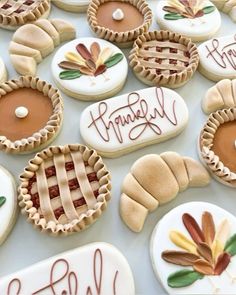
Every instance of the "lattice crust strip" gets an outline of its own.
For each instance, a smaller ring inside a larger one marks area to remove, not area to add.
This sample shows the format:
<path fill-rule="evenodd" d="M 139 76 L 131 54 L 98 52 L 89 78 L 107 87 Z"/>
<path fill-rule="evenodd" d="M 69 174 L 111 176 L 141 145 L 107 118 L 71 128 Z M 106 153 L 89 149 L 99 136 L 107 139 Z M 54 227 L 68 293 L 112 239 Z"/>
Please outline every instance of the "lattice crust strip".
<path fill-rule="evenodd" d="M 20 205 L 23 209 L 23 213 L 27 214 L 30 221 L 42 231 L 46 231 L 56 235 L 61 233 L 65 234 L 81 230 L 93 223 L 101 214 L 106 207 L 106 203 L 110 198 L 110 176 L 101 159 L 94 150 L 90 150 L 86 147 L 81 145 L 72 145 L 63 147 L 51 147 L 36 155 L 34 159 L 30 161 L 29 165 L 21 176 L 20 195 Z"/>
<path fill-rule="evenodd" d="M 28 21 L 34 21 L 43 16 L 46 11 L 49 11 L 50 7 L 50 0 L 20 0 L 16 1 L 12 0 L 0 0 L 0 23 L 4 26 L 17 26 L 25 24 Z"/>

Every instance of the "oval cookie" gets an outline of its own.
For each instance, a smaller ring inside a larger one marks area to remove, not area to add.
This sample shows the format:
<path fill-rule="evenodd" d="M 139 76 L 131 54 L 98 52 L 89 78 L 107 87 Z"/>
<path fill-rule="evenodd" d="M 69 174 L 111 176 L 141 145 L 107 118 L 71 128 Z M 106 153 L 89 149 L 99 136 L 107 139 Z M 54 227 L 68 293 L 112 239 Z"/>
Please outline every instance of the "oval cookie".
<path fill-rule="evenodd" d="M 93 104 L 86 108 L 81 115 L 80 126 L 80 132 L 85 142 L 90 146 L 94 148 L 102 155 L 109 157 L 116 157 L 138 149 L 145 146 L 163 141 L 176 136 L 185 128 L 188 121 L 188 109 L 182 97 L 174 91 L 166 88 L 161 88 L 153 87 L 126 94 Z"/>
<path fill-rule="evenodd" d="M 218 81 L 225 78 L 232 79 L 236 78 L 236 57 L 235 53 L 236 45 L 236 34 L 232 35 L 223 37 L 215 38 L 205 42 L 198 47 L 199 56 L 200 58 L 199 71 L 207 78 L 213 81 Z"/>
<path fill-rule="evenodd" d="M 84 246 L 58 255 L 38 263 L 9 276 L 1 278 L 0 289 L 0 294 L 77 294 L 91 294 L 114 295 L 135 295 L 135 290 L 133 276 L 128 263 L 124 256 L 113 246 L 109 244 L 100 242 L 89 244 Z"/>
<path fill-rule="evenodd" d="M 53 77 L 59 88 L 68 95 L 83 100 L 100 100 L 114 95 L 121 90 L 126 80 L 128 69 L 128 65 L 125 56 L 119 48 L 107 41 L 95 38 L 80 38 L 66 44 L 57 51 L 52 63 L 52 71 Z"/>
<path fill-rule="evenodd" d="M 1 183 L 0 188 L 0 216 L 1 220 L 0 225 L 0 245 L 4 242 L 7 237 L 12 229 L 13 225 L 14 226 L 17 214 L 17 193 L 16 188 L 15 181 L 13 177 L 6 169 L 1 166 L 0 167 L 0 179 Z"/>
<path fill-rule="evenodd" d="M 53 4 L 62 9 L 66 11 L 73 12 L 86 12 L 87 9 L 90 2 L 90 0 L 57 0 L 53 0 Z"/>
<path fill-rule="evenodd" d="M 153 268 L 157 277 L 168 294 L 223 294 L 235 294 L 236 283 L 234 279 L 236 271 L 236 218 L 227 211 L 213 204 L 204 202 L 189 202 L 175 208 L 165 215 L 157 224 L 153 232 L 150 245 L 150 249 Z"/>

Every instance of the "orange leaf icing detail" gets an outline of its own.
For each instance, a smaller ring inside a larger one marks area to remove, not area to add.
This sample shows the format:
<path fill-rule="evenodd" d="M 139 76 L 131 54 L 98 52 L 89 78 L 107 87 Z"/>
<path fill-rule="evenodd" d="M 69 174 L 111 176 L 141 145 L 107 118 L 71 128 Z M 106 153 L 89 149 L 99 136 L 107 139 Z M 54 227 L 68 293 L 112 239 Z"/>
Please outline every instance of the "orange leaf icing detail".
<path fill-rule="evenodd" d="M 212 213 L 206 212 L 205 211 L 202 215 L 202 229 L 205 239 L 206 243 L 210 246 L 211 246 L 214 240 L 215 236 L 215 226 L 213 218 L 211 214 Z"/>
<path fill-rule="evenodd" d="M 231 256 L 227 253 L 225 252 L 219 255 L 215 266 L 214 273 L 216 275 L 221 275 L 222 272 L 226 269 L 230 262 L 231 258 Z"/>
<path fill-rule="evenodd" d="M 185 226 L 188 231 L 194 242 L 198 244 L 202 242 L 205 242 L 205 239 L 203 233 L 200 228 L 196 221 L 190 214 L 186 213 L 184 215 L 183 213 L 182 219 Z"/>
<path fill-rule="evenodd" d="M 201 258 L 199 256 L 188 252 L 182 251 L 168 250 L 163 252 L 162 253 L 162 257 L 165 261 L 170 263 L 179 265 L 184 266 L 193 266 L 196 261 Z"/>
<path fill-rule="evenodd" d="M 102 64 L 104 65 L 100 65 L 97 69 L 94 74 L 94 76 L 97 76 L 105 72 L 107 68 L 106 65 Z"/>
<path fill-rule="evenodd" d="M 63 61 L 59 63 L 58 66 L 64 69 L 71 70 L 80 70 L 81 68 L 82 67 L 78 64 L 73 62 L 67 61 Z"/>
<path fill-rule="evenodd" d="M 207 275 L 212 275 L 214 274 L 214 270 L 211 264 L 207 261 L 203 259 L 201 259 L 197 260 L 194 264 L 193 267 L 195 270 L 196 271 L 202 274 Z"/>
<path fill-rule="evenodd" d="M 210 263 L 213 264 L 213 258 L 212 251 L 208 244 L 204 243 L 199 243 L 197 249 L 198 253 L 205 259 Z"/>
<path fill-rule="evenodd" d="M 95 63 L 98 59 L 99 55 L 101 51 L 100 46 L 97 42 L 93 42 L 90 47 L 90 51 L 93 59 Z"/>

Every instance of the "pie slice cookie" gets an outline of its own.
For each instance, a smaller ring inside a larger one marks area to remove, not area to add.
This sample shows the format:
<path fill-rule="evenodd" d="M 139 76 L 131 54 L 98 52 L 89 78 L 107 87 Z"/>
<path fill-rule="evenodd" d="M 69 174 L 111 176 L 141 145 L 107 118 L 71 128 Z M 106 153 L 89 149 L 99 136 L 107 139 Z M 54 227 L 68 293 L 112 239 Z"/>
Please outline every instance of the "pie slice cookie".
<path fill-rule="evenodd" d="M 133 48 L 130 53 L 129 60 L 130 58 L 130 65 L 138 79 L 150 86 L 166 86 L 170 88 L 177 88 L 185 84 L 192 77 L 198 66 L 199 58 L 197 48 L 195 44 L 191 42 L 191 40 L 173 32 L 165 31 L 152 31 L 139 36 L 134 43 Z"/>
<path fill-rule="evenodd" d="M 67 234 L 80 231 L 86 228 L 97 220 L 106 208 L 111 196 L 110 192 L 111 188 L 110 176 L 100 156 L 97 155 L 96 151 L 90 149 L 85 146 L 76 145 L 58 146 L 53 146 L 37 154 L 29 163 L 20 177 L 19 198 L 22 211 L 33 225 L 41 231 L 54 235 Z"/>
<path fill-rule="evenodd" d="M 90 0 L 52 0 L 54 5 L 55 5 L 60 8 L 66 11 L 73 12 L 86 12 L 89 4 L 90 2 Z"/>
<path fill-rule="evenodd" d="M 37 65 L 57 47 L 61 43 L 75 38 L 76 32 L 74 27 L 70 23 L 63 20 L 57 19 L 49 20 L 41 19 L 31 24 L 27 24 L 19 28 L 14 34 L 10 43 L 9 50 L 11 60 L 14 67 L 17 72 L 22 75 L 28 75 L 35 76 L 37 71 Z"/>
<path fill-rule="evenodd" d="M 28 76 L 19 77 L 19 80 L 11 80 L 4 83 L 0 84 L 0 150 L 9 153 L 19 154 L 32 152 L 40 149 L 46 146 L 53 141 L 58 134 L 62 126 L 63 110 L 63 104 L 62 99 L 57 89 L 55 89 L 44 81 Z"/>
<path fill-rule="evenodd" d="M 217 32 L 220 28 L 221 24 L 221 18 L 220 14 L 215 6 L 212 2 L 205 0 L 192 1 L 190 0 L 183 1 L 179 0 L 163 0 L 157 2 L 156 15 L 157 22 L 162 29 L 166 29 L 180 34 L 187 37 L 191 38 L 192 42 L 197 42 L 205 40 L 212 38 Z"/>
<path fill-rule="evenodd" d="M 5 29 L 14 30 L 23 25 L 27 23 L 33 22 L 41 18 L 47 18 L 50 12 L 50 0 L 16 0 L 18 1 L 12 0 L 0 0 L 0 27 Z"/>
<path fill-rule="evenodd" d="M 7 71 L 4 63 L 1 57 L 0 58 L 0 85 L 3 81 L 4 83 L 7 79 Z"/>

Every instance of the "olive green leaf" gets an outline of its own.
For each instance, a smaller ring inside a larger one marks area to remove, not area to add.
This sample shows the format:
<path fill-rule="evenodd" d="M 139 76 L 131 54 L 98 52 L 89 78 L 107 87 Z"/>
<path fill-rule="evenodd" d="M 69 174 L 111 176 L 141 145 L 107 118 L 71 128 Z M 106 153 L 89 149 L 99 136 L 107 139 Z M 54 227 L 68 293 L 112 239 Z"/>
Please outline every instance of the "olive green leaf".
<path fill-rule="evenodd" d="M 6 201 L 6 197 L 2 196 L 0 196 L 0 207 L 3 206 L 3 205 Z"/>
<path fill-rule="evenodd" d="M 208 14 L 214 11 L 215 9 L 215 7 L 213 6 L 207 6 L 203 8 L 203 10 L 204 14 Z"/>
<path fill-rule="evenodd" d="M 185 17 L 177 13 L 168 13 L 164 15 L 164 19 L 169 20 L 176 20 L 185 18 Z"/>
<path fill-rule="evenodd" d="M 224 251 L 228 253 L 232 256 L 236 255 L 236 234 L 234 234 L 234 235 L 230 237 L 227 241 L 225 246 Z"/>
<path fill-rule="evenodd" d="M 65 71 L 62 71 L 59 75 L 60 79 L 65 80 L 70 80 L 78 78 L 82 75 L 80 71 L 78 70 L 69 70 Z"/>
<path fill-rule="evenodd" d="M 107 68 L 109 68 L 115 65 L 120 62 L 123 58 L 124 57 L 123 54 L 119 53 L 116 53 L 116 54 L 107 59 L 104 63 L 105 64 Z"/>
<path fill-rule="evenodd" d="M 188 286 L 194 283 L 196 280 L 201 279 L 205 276 L 195 271 L 185 269 L 180 271 L 175 272 L 170 275 L 169 276 L 167 280 L 169 288 L 170 287 L 175 288 L 179 288 Z"/>

